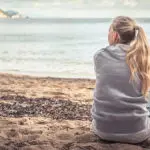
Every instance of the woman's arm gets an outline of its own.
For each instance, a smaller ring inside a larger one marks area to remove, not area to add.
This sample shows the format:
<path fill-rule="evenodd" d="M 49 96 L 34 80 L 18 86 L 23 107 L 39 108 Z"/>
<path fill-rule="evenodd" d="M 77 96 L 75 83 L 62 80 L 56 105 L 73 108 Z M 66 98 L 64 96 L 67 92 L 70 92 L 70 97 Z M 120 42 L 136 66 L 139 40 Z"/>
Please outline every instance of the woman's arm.
<path fill-rule="evenodd" d="M 102 59 L 104 59 L 104 54 L 103 54 L 105 50 L 105 48 L 98 50 L 94 55 L 93 59 L 94 63 L 94 69 L 97 76 L 97 72 L 98 73 L 100 68 L 102 64 Z"/>

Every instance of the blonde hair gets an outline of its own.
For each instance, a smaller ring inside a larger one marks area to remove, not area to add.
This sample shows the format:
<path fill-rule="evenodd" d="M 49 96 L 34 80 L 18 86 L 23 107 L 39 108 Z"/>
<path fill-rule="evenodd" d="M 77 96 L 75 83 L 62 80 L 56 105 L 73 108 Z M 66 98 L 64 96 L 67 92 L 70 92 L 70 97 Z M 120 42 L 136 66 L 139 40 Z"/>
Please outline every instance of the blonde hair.
<path fill-rule="evenodd" d="M 126 57 L 126 61 L 129 67 L 131 72 L 131 76 L 130 80 L 133 80 L 135 77 L 135 73 L 137 73 L 141 81 L 141 91 L 144 97 L 148 96 L 149 89 L 150 85 L 150 47 L 145 33 L 142 27 L 138 26 L 134 20 L 128 17 L 124 16 L 119 16 L 113 20 L 112 27 L 112 29 L 118 33 L 120 38 L 120 43 L 124 43 L 125 44 L 129 43 L 130 44 L 130 48 L 127 52 Z"/>

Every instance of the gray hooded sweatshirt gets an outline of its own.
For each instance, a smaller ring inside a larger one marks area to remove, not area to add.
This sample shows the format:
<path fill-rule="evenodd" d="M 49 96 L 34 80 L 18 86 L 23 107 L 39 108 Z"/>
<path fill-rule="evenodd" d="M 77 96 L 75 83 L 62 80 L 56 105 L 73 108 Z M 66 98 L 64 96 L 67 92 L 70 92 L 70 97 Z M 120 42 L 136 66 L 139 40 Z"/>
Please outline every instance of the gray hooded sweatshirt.
<path fill-rule="evenodd" d="M 126 51 L 130 45 L 118 44 L 114 46 L 109 46 L 105 48 L 98 51 L 94 56 L 94 60 L 96 76 L 96 87 L 94 91 L 94 100 L 92 108 L 92 114 L 93 122 L 92 120 L 93 131 L 101 138 L 105 140 L 124 142 L 133 143 L 137 143 L 141 142 L 150 137 L 149 112 L 146 107 L 147 107 L 148 100 L 143 97 L 141 93 L 141 83 L 139 78 L 135 74 L 135 80 L 130 82 L 129 83 L 130 77 L 130 71 L 125 59 L 126 55 Z"/>

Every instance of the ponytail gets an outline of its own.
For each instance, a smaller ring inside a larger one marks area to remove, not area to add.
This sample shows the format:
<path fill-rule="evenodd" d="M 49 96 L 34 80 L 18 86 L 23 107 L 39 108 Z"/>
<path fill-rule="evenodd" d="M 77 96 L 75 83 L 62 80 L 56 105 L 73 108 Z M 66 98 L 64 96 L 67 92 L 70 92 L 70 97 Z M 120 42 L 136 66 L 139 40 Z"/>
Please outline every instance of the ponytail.
<path fill-rule="evenodd" d="M 126 60 L 131 72 L 131 76 L 130 80 L 133 80 L 135 76 L 135 73 L 137 73 L 141 81 L 141 91 L 144 97 L 148 96 L 149 89 L 150 85 L 150 47 L 148 41 L 148 40 L 144 31 L 142 27 L 136 26 L 135 27 L 135 34 L 136 32 L 135 39 L 131 42 L 131 46 L 129 50 L 128 52 L 127 50 Z"/>

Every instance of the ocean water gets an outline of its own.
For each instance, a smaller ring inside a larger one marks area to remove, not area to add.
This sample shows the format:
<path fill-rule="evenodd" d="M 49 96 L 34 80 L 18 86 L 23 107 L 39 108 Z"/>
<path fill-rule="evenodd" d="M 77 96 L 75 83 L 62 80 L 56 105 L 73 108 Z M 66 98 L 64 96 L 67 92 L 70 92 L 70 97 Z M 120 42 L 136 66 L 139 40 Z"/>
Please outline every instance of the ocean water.
<path fill-rule="evenodd" d="M 0 22 L 0 72 L 3 72 L 19 74 L 23 74 L 39 76 L 64 77 L 67 78 L 95 78 L 94 72 L 93 61 L 93 56 L 96 51 L 106 46 L 107 44 L 107 35 L 109 26 L 111 20 L 87 19 L 20 19 L 16 20 L 6 19 L 1 19 Z M 149 37 L 150 35 L 149 22 L 141 22 L 141 24 L 145 29 Z"/>

